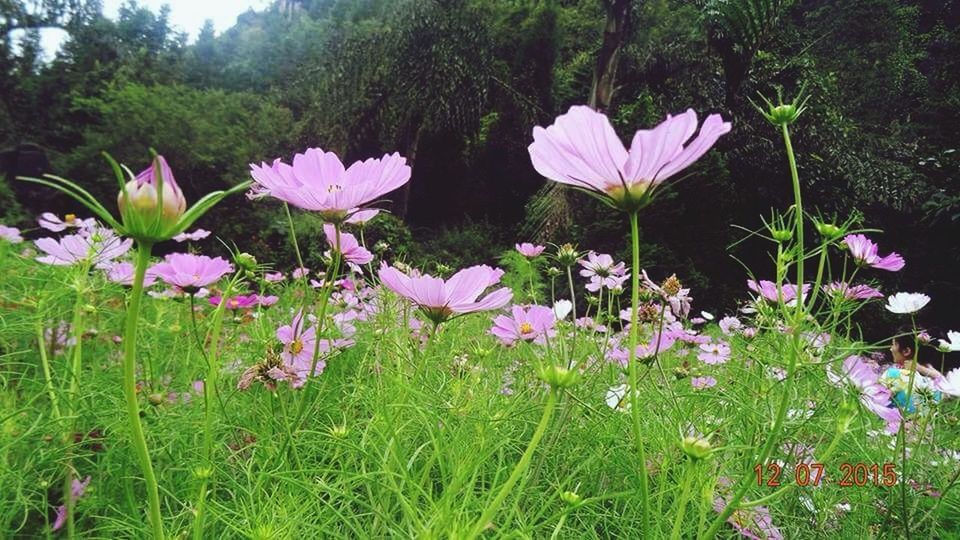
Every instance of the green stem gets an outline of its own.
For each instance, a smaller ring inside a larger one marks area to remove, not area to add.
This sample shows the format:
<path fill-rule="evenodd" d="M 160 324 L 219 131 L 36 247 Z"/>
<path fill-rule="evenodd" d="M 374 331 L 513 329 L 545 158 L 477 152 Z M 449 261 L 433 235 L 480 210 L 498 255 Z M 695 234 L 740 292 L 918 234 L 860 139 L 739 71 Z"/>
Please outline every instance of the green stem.
<path fill-rule="evenodd" d="M 495 498 L 485 509 L 480 518 L 467 536 L 468 540 L 476 539 L 491 521 L 499 508 L 510 493 L 513 487 L 528 467 L 534 453 L 548 426 L 554 410 L 557 399 L 557 389 L 551 388 L 544 410 L 537 428 L 526 449 L 509 477 Z"/>
<path fill-rule="evenodd" d="M 127 310 L 123 342 L 124 346 L 123 369 L 123 383 L 127 412 L 131 433 L 131 441 L 143 472 L 149 504 L 149 515 L 153 536 L 157 540 L 163 540 L 164 536 L 157 482 L 151 462 L 143 429 L 140 419 L 140 410 L 136 390 L 136 378 L 135 374 L 136 362 L 137 328 L 145 273 L 149 263 L 152 244 L 138 241 L 136 254 L 134 279 Z"/>
<path fill-rule="evenodd" d="M 795 202 L 796 250 L 797 276 L 796 280 L 797 294 L 797 314 L 803 313 L 804 301 L 802 291 L 804 280 L 804 217 L 798 171 L 787 124 L 783 122 L 781 126 L 790 170 Z"/>
<path fill-rule="evenodd" d="M 637 212 L 630 212 L 630 218 L 632 251 L 631 296 L 632 307 L 631 312 L 631 324 L 629 338 L 628 361 L 629 386 L 633 435 L 637 446 L 640 463 L 641 520 L 639 534 L 643 537 L 648 537 L 650 533 L 649 523 L 650 507 L 649 499 L 648 474 L 646 463 L 645 446 L 642 436 L 640 412 L 640 406 L 637 389 L 637 380 L 636 351 L 638 336 L 639 275 L 639 235 L 638 216 Z"/>
<path fill-rule="evenodd" d="M 42 320 L 38 318 L 36 327 L 40 358 L 45 380 L 45 387 L 49 398 L 51 402 L 51 406 L 55 420 L 59 423 L 62 417 L 59 407 L 58 397 L 54 389 L 54 385 L 48 357 L 46 341 L 43 332 L 43 325 Z"/>
<path fill-rule="evenodd" d="M 671 534 L 671 540 L 677 540 L 681 538 L 681 528 L 686 508 L 691 492 L 692 478 L 696 463 L 693 459 L 689 459 L 684 472 L 684 476 L 682 482 L 681 492 Z"/>
<path fill-rule="evenodd" d="M 576 321 L 577 317 L 577 312 L 575 292 L 572 274 L 571 267 L 567 265 L 566 271 L 571 299 L 571 320 Z M 572 367 L 577 338 L 577 327 L 574 323 L 572 331 L 572 337 L 568 347 L 564 347 L 567 354 L 567 367 L 568 369 Z"/>

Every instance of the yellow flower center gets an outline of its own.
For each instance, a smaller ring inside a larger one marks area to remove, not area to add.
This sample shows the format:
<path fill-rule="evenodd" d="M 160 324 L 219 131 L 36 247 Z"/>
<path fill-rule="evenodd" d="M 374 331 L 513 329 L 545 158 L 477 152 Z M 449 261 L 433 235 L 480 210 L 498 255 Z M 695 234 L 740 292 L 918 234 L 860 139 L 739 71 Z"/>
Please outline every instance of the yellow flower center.
<path fill-rule="evenodd" d="M 231 299 L 229 302 L 230 306 L 234 308 L 238 307 L 239 305 L 239 301 L 236 299 Z"/>
<path fill-rule="evenodd" d="M 291 350 L 294 354 L 298 354 L 303 351 L 304 346 L 300 339 L 295 339 L 291 345 Z"/>
<path fill-rule="evenodd" d="M 77 215 L 73 214 L 66 214 L 65 217 L 64 221 L 69 224 L 72 224 L 75 220 Z"/>
<path fill-rule="evenodd" d="M 523 322 L 520 326 L 520 330 L 521 334 L 528 334 L 533 333 L 534 330 L 532 326 L 529 322 Z"/>

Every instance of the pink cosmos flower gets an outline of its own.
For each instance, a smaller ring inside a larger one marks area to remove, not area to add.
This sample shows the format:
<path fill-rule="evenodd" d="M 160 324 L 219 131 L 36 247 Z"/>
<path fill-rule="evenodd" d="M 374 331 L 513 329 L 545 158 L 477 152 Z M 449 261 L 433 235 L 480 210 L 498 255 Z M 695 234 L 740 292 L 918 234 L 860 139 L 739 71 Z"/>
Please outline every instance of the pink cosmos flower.
<path fill-rule="evenodd" d="M 534 258 L 542 254 L 545 249 L 545 246 L 539 245 L 535 245 L 528 242 L 520 243 L 515 245 L 516 250 L 521 254 L 526 257 L 530 258 Z"/>
<path fill-rule="evenodd" d="M 696 390 L 701 390 L 715 386 L 717 382 L 715 378 L 708 376 L 702 377 L 693 377 L 691 380 L 692 387 Z"/>
<path fill-rule="evenodd" d="M 768 509 L 763 506 L 754 506 L 749 508 L 737 509 L 726 520 L 741 536 L 753 540 L 784 540 L 781 532 L 773 523 L 772 517 Z M 727 497 L 720 495 L 714 498 L 714 510 L 719 513 L 723 512 L 729 501 Z M 728 488 L 730 483 L 728 479 L 722 477 L 718 483 L 721 488 Z"/>
<path fill-rule="evenodd" d="M 167 284 L 178 287 L 189 293 L 195 293 L 202 287 L 208 286 L 218 281 L 225 275 L 234 271 L 233 266 L 227 261 L 220 257 L 212 258 L 206 256 L 182 253 L 174 253 L 166 256 L 164 262 L 152 266 L 152 272 Z"/>
<path fill-rule="evenodd" d="M 275 272 L 271 273 L 264 273 L 264 280 L 268 282 L 273 283 L 281 282 L 286 279 L 285 275 L 281 272 Z"/>
<path fill-rule="evenodd" d="M 179 243 L 187 241 L 198 241 L 207 238 L 212 232 L 202 229 L 198 229 L 194 231 L 189 233 L 185 232 L 181 233 L 173 237 L 173 240 Z"/>
<path fill-rule="evenodd" d="M 881 298 L 885 295 L 878 290 L 868 285 L 862 284 L 852 286 L 844 282 L 833 282 L 823 286 L 822 289 L 825 293 L 839 298 L 843 298 L 849 300 L 865 300 L 875 298 Z"/>
<path fill-rule="evenodd" d="M 302 386 L 311 367 L 314 350 L 316 346 L 316 326 L 304 328 L 304 324 L 302 311 L 298 311 L 293 318 L 291 324 L 282 326 L 276 330 L 276 337 L 285 346 L 280 355 L 281 359 L 298 375 L 298 380 L 290 382 L 293 387 Z M 325 362 L 321 354 L 313 373 L 314 377 L 321 374 L 325 367 Z M 325 351 L 321 343 L 321 353 Z"/>
<path fill-rule="evenodd" d="M 690 288 L 679 287 L 679 282 L 674 275 L 671 279 L 676 281 L 677 287 L 675 291 L 669 292 L 661 286 L 652 281 L 644 268 L 642 271 L 642 279 L 645 286 L 657 294 L 670 305 L 671 312 L 677 317 L 686 318 L 689 314 L 693 298 L 689 296 Z M 701 312 L 703 315 L 707 312 Z"/>
<path fill-rule="evenodd" d="M 37 248 L 47 254 L 36 258 L 40 262 L 53 265 L 69 265 L 87 261 L 99 268 L 105 268 L 111 264 L 113 260 L 125 254 L 132 248 L 133 239 L 121 239 L 112 230 L 104 228 L 98 228 L 93 230 L 85 230 L 77 234 L 66 235 L 59 239 L 49 238 L 41 238 L 34 242 Z"/>
<path fill-rule="evenodd" d="M 257 294 L 253 294 L 233 296 L 226 300 L 225 308 L 233 310 L 238 309 L 249 309 L 254 308 L 261 304 L 261 297 Z M 224 301 L 222 296 L 218 295 L 209 297 L 210 304 L 214 306 L 218 306 Z"/>
<path fill-rule="evenodd" d="M 591 330 L 595 332 L 602 333 L 607 331 L 607 326 L 597 323 L 592 317 L 586 316 L 576 319 L 575 324 L 577 328 L 587 329 Z"/>
<path fill-rule="evenodd" d="M 635 358 L 638 360 L 645 360 L 651 358 L 656 355 L 670 349 L 676 341 L 676 339 L 671 332 L 664 332 L 661 334 L 652 336 L 648 342 L 638 344 L 635 351 Z M 627 368 L 629 360 L 629 345 L 621 343 L 617 338 L 611 340 L 611 346 L 606 355 L 607 359 L 617 363 L 623 368 Z"/>
<path fill-rule="evenodd" d="M 373 254 L 360 245 L 354 235 L 341 231 L 339 235 L 339 250 L 346 262 L 358 265 L 363 264 L 367 264 L 373 260 Z M 337 241 L 337 236 L 335 227 L 331 224 L 325 224 L 323 228 L 328 243 L 332 249 L 336 249 Z"/>
<path fill-rule="evenodd" d="M 345 224 L 364 225 L 380 213 L 380 209 L 367 209 L 363 210 L 350 211 L 350 217 L 345 220 Z"/>
<path fill-rule="evenodd" d="M 731 352 L 729 345 L 725 342 L 720 341 L 713 343 L 707 343 L 699 345 L 701 351 L 696 357 L 705 363 L 712 365 L 725 363 L 729 360 Z"/>
<path fill-rule="evenodd" d="M 542 175 L 551 180 L 572 186 L 599 196 L 609 204 L 626 211 L 635 211 L 650 201 L 657 186 L 670 177 L 689 166 L 707 152 L 720 136 L 730 131 L 731 125 L 716 114 L 707 117 L 697 137 L 691 140 L 698 123 L 696 113 L 691 109 L 677 116 L 668 115 L 666 120 L 653 129 L 636 131 L 629 152 L 618 137 L 606 116 L 586 106 L 572 106 L 567 113 L 558 117 L 554 124 L 544 129 L 538 125 L 533 131 L 534 141 L 528 148 L 534 168 Z"/>
<path fill-rule="evenodd" d="M 625 262 L 620 262 L 615 264 L 612 257 L 607 254 L 598 254 L 591 250 L 587 255 L 587 258 L 579 260 L 578 263 L 584 268 L 580 270 L 580 275 L 591 280 L 586 286 L 587 291 L 596 292 L 605 287 L 609 289 L 621 288 L 628 277 L 625 271 Z"/>
<path fill-rule="evenodd" d="M 186 210 L 186 200 L 181 189 L 176 181 L 171 168 L 163 156 L 157 155 L 148 167 L 142 171 L 133 179 L 127 182 L 118 195 L 118 204 L 122 215 L 126 215 L 128 205 L 135 212 L 146 212 L 143 218 L 149 220 L 156 219 L 157 205 L 162 203 L 159 219 L 169 225 L 176 223 Z"/>
<path fill-rule="evenodd" d="M 392 291 L 418 305 L 425 315 L 437 324 L 452 317 L 479 311 L 498 309 L 508 304 L 512 298 L 512 291 L 506 287 L 495 290 L 478 301 L 479 296 L 487 289 L 499 282 L 504 271 L 484 265 L 474 266 L 461 270 L 446 280 L 427 275 L 415 275 L 409 276 L 383 263 L 378 273 L 382 283 Z"/>
<path fill-rule="evenodd" d="M 733 334 L 741 328 L 742 328 L 742 324 L 740 320 L 735 317 L 728 316 L 721 319 L 718 324 L 719 327 L 724 334 L 728 336 Z"/>
<path fill-rule="evenodd" d="M 295 279 L 299 279 L 309 275 L 311 269 L 304 267 L 299 267 L 292 272 L 292 277 Z"/>
<path fill-rule="evenodd" d="M 877 365 L 858 356 L 854 355 L 846 358 L 843 363 L 841 374 L 837 374 L 828 367 L 826 373 L 828 381 L 835 386 L 840 387 L 849 386 L 859 393 L 859 400 L 865 408 L 878 416 L 886 422 L 888 432 L 894 431 L 898 428 L 902 418 L 899 407 L 889 407 L 893 395 L 890 389 L 880 383 L 880 371 Z"/>
<path fill-rule="evenodd" d="M 503 345 L 512 346 L 517 340 L 533 341 L 539 344 L 545 343 L 546 338 L 554 337 L 556 333 L 554 327 L 557 319 L 552 308 L 536 305 L 526 307 L 514 305 L 512 309 L 512 316 L 500 315 L 493 319 L 494 326 L 490 329 L 490 333 L 497 337 Z"/>
<path fill-rule="evenodd" d="M 747 281 L 748 288 L 759 294 L 766 300 L 774 303 L 778 301 L 778 293 L 776 283 L 766 280 L 760 280 L 759 283 L 751 279 Z M 783 283 L 781 287 L 784 303 L 789 306 L 795 303 L 797 295 L 797 287 L 789 283 Z M 811 284 L 805 283 L 802 288 L 803 299 L 805 299 L 810 290 Z"/>
<path fill-rule="evenodd" d="M 73 502 L 75 502 L 84 495 L 87 488 L 91 480 L 91 476 L 88 475 L 82 482 L 76 478 L 72 479 L 70 497 Z M 63 527 L 66 522 L 67 517 L 66 512 L 66 505 L 60 505 L 56 511 L 56 517 L 54 522 L 51 527 L 52 531 L 56 531 Z"/>
<path fill-rule="evenodd" d="M 278 158 L 271 164 L 251 165 L 251 174 L 255 182 L 251 190 L 254 198 L 268 195 L 303 209 L 318 212 L 325 221 L 342 222 L 362 207 L 400 187 L 410 179 L 411 171 L 404 158 L 396 153 L 379 158 L 356 162 L 346 169 L 336 154 L 312 147 L 301 154 L 296 154 L 291 165 L 284 163 Z"/>
<path fill-rule="evenodd" d="M 20 230 L 14 227 L 4 226 L 6 225 L 0 225 L 0 239 L 4 240 L 13 244 L 21 243 L 23 240 Z"/>
<path fill-rule="evenodd" d="M 898 254 L 894 252 L 886 256 L 881 258 L 878 253 L 878 245 L 870 240 L 864 234 L 855 234 L 844 237 L 842 243 L 847 246 L 858 265 L 864 265 L 879 269 L 893 272 L 901 270 L 905 265 L 904 259 Z"/>
<path fill-rule="evenodd" d="M 132 286 L 134 278 L 134 273 L 135 269 L 133 264 L 129 262 L 114 262 L 107 269 L 107 279 L 112 282 L 127 286 Z M 156 275 L 153 273 L 152 268 L 148 268 L 144 277 L 144 287 L 150 287 L 156 280 Z"/>
<path fill-rule="evenodd" d="M 43 228 L 55 232 L 61 232 L 68 228 L 76 228 L 82 230 L 93 230 L 96 226 L 96 220 L 93 218 L 79 219 L 73 214 L 66 214 L 62 221 L 57 215 L 50 212 L 44 212 L 38 219 L 38 223 Z"/>

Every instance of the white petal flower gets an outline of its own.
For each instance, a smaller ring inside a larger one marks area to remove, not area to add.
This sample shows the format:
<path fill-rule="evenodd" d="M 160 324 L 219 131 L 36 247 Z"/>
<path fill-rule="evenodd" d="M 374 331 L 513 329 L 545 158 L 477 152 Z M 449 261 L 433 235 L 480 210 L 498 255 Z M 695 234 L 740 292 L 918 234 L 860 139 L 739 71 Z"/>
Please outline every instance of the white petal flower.
<path fill-rule="evenodd" d="M 568 300 L 563 299 L 556 302 L 553 307 L 553 310 L 557 320 L 562 320 L 566 318 L 570 313 L 572 309 L 572 302 Z"/>
<path fill-rule="evenodd" d="M 951 331 L 947 332 L 947 340 L 940 339 L 938 349 L 942 352 L 956 352 L 960 351 L 960 332 L 956 331 Z"/>
<path fill-rule="evenodd" d="M 701 311 L 701 317 L 707 320 L 707 321 L 711 321 L 715 319 L 714 315 L 706 311 Z"/>
<path fill-rule="evenodd" d="M 934 384 L 936 388 L 945 394 L 956 397 L 960 397 L 960 368 L 955 368 L 942 377 L 937 379 Z"/>
<path fill-rule="evenodd" d="M 910 314 L 918 311 L 924 307 L 930 300 L 929 296 L 919 293 L 908 293 L 900 292 L 888 297 L 887 310 L 898 314 Z"/>

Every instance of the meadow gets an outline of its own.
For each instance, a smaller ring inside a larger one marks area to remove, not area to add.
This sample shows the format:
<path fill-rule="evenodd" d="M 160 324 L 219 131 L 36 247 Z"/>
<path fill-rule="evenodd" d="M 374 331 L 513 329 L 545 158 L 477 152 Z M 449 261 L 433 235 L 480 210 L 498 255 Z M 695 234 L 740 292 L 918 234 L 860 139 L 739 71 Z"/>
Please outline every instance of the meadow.
<path fill-rule="evenodd" d="M 743 234 L 768 240 L 770 266 L 744 269 L 742 300 L 722 313 L 702 313 L 683 275 L 651 275 L 641 267 L 637 217 L 734 127 L 716 114 L 702 120 L 690 109 L 621 140 L 604 115 L 579 105 L 533 133 L 529 159 L 540 175 L 601 200 L 631 225 L 631 261 L 619 261 L 588 246 L 519 244 L 500 258 L 464 268 L 412 268 L 408 261 L 383 259 L 362 233 L 389 195 L 410 179 L 410 169 L 398 153 L 347 164 L 319 149 L 251 165 L 251 181 L 188 206 L 175 178 L 176 168 L 157 154 L 139 175 L 107 158 L 118 180 L 118 200 L 97 201 L 78 184 L 53 176 L 21 179 L 66 192 L 78 201 L 75 215 L 41 215 L 35 230 L 0 227 L 0 419 L 0 537 L 165 538 L 950 538 L 960 525 L 959 373 L 942 367 L 960 348 L 960 334 L 929 335 L 913 322 L 930 298 L 918 293 L 878 290 L 877 277 L 908 265 L 870 224 L 826 217 L 804 207 L 789 127 L 803 118 L 804 101 L 761 105 L 788 168 L 795 201 Z M 298 235 L 291 218 L 288 238 L 298 253 L 309 246 L 327 249 L 325 268 L 278 268 L 228 244 L 228 258 L 197 253 L 191 243 L 218 232 L 197 230 L 193 223 L 221 200 L 246 193 L 254 205 L 282 205 L 290 213 L 311 212 L 326 221 L 323 238 Z M 858 329 L 858 311 L 876 302 L 901 319 L 891 363 L 883 357 L 892 342 L 865 342 Z"/>

